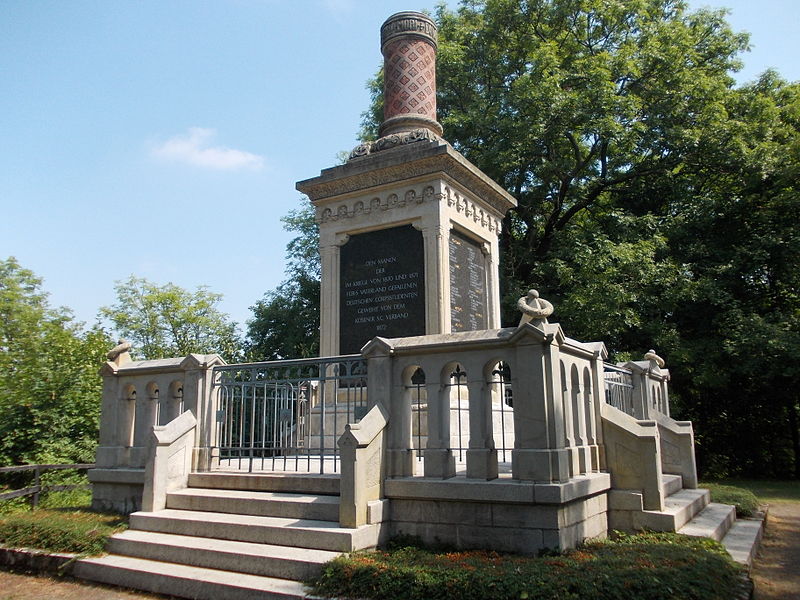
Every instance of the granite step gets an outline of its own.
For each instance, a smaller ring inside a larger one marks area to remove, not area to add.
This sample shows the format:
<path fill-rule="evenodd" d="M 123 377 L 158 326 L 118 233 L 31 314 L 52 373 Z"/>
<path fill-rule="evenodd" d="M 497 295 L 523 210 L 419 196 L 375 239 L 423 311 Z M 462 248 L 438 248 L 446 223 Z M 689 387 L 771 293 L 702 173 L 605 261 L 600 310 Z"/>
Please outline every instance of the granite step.
<path fill-rule="evenodd" d="M 735 506 L 717 503 L 710 503 L 704 509 L 678 530 L 678 533 L 695 537 L 704 537 L 720 541 L 724 538 L 736 519 Z"/>
<path fill-rule="evenodd" d="M 339 527 L 337 522 L 317 520 L 231 514 L 212 512 L 165 509 L 154 512 L 139 512 L 130 514 L 130 528 L 137 530 L 237 541 L 298 547 L 343 552 L 372 548 L 378 545 L 381 525 L 366 525 L 355 529 Z"/>
<path fill-rule="evenodd" d="M 237 490 L 325 495 L 339 495 L 340 478 L 338 474 L 298 473 L 250 473 L 228 472 L 205 472 L 201 473 L 190 473 L 188 487 L 195 488 Z"/>
<path fill-rule="evenodd" d="M 110 537 L 108 544 L 109 553 L 144 559 L 263 576 L 302 581 L 318 576 L 324 563 L 338 556 L 337 552 L 226 540 L 134 530 L 128 530 Z"/>
<path fill-rule="evenodd" d="M 708 490 L 702 489 L 684 489 L 666 498 L 663 511 L 646 510 L 632 513 L 633 525 L 634 529 L 641 530 L 664 531 L 677 531 L 709 504 L 710 494 Z"/>
<path fill-rule="evenodd" d="M 198 600 L 299 600 L 306 598 L 308 590 L 301 582 L 284 579 L 247 574 L 117 555 L 109 555 L 102 557 L 81 559 L 76 561 L 72 574 L 77 578 L 165 595 Z"/>
<path fill-rule="evenodd" d="M 242 490 L 228 490 L 216 488 L 187 488 L 167 494 L 167 508 L 208 512 L 218 512 L 234 514 L 332 521 L 339 521 L 339 497 L 330 495 L 300 494 L 281 492 L 258 492 Z"/>
<path fill-rule="evenodd" d="M 722 543 L 733 559 L 733 560 L 750 568 L 757 552 L 764 532 L 764 519 L 755 518 L 753 519 L 737 519 L 733 524 L 727 534 L 722 540 Z"/>
<path fill-rule="evenodd" d="M 680 475 L 668 474 L 662 474 L 662 488 L 665 498 L 680 491 L 683 487 L 682 477 Z"/>

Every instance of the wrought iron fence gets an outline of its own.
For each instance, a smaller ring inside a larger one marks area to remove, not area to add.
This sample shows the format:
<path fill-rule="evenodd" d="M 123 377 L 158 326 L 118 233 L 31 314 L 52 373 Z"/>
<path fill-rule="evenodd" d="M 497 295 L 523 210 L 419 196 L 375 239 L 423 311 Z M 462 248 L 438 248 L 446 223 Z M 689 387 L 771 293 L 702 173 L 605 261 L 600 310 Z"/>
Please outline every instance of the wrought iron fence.
<path fill-rule="evenodd" d="M 632 372 L 626 369 L 605 363 L 604 368 L 605 392 L 605 399 L 606 403 L 632 416 L 635 416 L 633 406 L 633 385 Z"/>
<path fill-rule="evenodd" d="M 339 469 L 337 441 L 347 423 L 359 420 L 366 412 L 367 362 L 358 355 L 255 363 L 222 366 L 214 368 L 214 385 L 218 401 L 217 424 L 217 448 L 220 468 L 256 470 L 283 470 L 335 472 Z"/>

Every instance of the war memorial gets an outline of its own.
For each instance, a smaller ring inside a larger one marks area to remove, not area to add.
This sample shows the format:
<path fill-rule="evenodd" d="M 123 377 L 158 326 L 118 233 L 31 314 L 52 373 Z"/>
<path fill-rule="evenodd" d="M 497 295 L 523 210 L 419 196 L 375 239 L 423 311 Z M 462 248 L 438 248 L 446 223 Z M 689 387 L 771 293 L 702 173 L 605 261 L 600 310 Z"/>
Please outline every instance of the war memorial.
<path fill-rule="evenodd" d="M 385 78 L 384 119 L 378 140 L 355 147 L 346 161 L 296 185 L 316 206 L 322 263 L 320 358 L 230 365 L 214 354 L 133 362 L 124 343 L 113 350 L 105 364 L 100 443 L 92 479 L 94 507 L 130 513 L 130 529 L 111 538 L 108 556 L 79 560 L 73 573 L 84 578 L 189 598 L 304 598 L 303 581 L 318 572 L 321 564 L 342 552 L 373 548 L 401 533 L 462 548 L 482 548 L 532 554 L 544 549 L 566 549 L 614 530 L 676 531 L 722 540 L 737 560 L 748 562 L 757 531 L 746 522 L 737 522 L 732 506 L 710 503 L 709 492 L 697 487 L 692 424 L 670 418 L 669 371 L 654 350 L 638 361 L 611 365 L 603 341 L 582 342 L 569 338 L 553 317 L 558 309 L 533 290 L 519 300 L 519 326 L 500 327 L 498 239 L 504 216 L 517 201 L 449 145 L 436 118 L 436 26 L 420 12 L 393 14 L 380 28 Z"/>

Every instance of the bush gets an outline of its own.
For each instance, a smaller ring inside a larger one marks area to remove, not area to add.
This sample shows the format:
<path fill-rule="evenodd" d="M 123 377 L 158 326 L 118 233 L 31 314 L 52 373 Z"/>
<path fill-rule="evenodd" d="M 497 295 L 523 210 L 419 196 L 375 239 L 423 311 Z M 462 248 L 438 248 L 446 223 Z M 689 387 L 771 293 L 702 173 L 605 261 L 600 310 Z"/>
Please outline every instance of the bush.
<path fill-rule="evenodd" d="M 633 536 L 622 535 L 613 540 L 591 543 L 572 551 L 536 558 L 482 551 L 436 552 L 410 545 L 392 550 L 353 554 L 337 558 L 325 565 L 321 576 L 311 583 L 318 595 L 380 599 L 432 600 L 456 598 L 460 600 L 553 599 L 620 599 L 664 600 L 678 598 L 689 600 L 727 600 L 734 597 L 741 584 L 741 568 L 733 562 L 719 543 L 704 538 L 691 538 L 675 534 L 650 533 Z"/>
<path fill-rule="evenodd" d="M 86 510 L 53 510 L 20 511 L 10 514 L 0 515 L 0 544 L 7 547 L 24 548 L 33 548 L 53 552 L 63 552 L 89 555 L 103 553 L 106 540 L 112 534 L 125 528 L 126 520 L 124 516 L 97 513 Z"/>
<path fill-rule="evenodd" d="M 699 487 L 707 489 L 711 492 L 711 502 L 734 505 L 736 509 L 736 516 L 740 518 L 743 517 L 751 517 L 758 510 L 759 502 L 756 496 L 749 490 L 734 486 L 715 483 L 701 483 Z"/>

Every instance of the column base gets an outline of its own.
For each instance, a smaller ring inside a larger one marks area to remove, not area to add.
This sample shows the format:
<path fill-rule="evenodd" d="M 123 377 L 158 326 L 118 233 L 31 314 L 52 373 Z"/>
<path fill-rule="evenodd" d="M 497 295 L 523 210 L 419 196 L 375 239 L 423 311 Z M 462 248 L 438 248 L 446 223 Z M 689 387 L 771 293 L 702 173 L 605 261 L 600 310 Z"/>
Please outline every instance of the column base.
<path fill-rule="evenodd" d="M 512 474 L 514 479 L 529 480 L 548 483 L 557 482 L 565 482 L 570 478 L 569 455 L 567 449 L 513 449 L 512 454 Z"/>
<path fill-rule="evenodd" d="M 468 449 L 466 452 L 467 466 L 466 475 L 468 479 L 473 479 L 492 480 L 498 477 L 497 449 L 482 449 Z"/>
<path fill-rule="evenodd" d="M 414 475 L 414 465 L 416 458 L 416 451 L 412 449 L 402 450 L 390 449 L 386 451 L 387 467 L 387 477 L 410 477 Z"/>
<path fill-rule="evenodd" d="M 424 454 L 424 476 L 429 478 L 448 479 L 454 477 L 456 473 L 455 464 L 455 459 L 452 450 L 448 449 L 427 449 Z"/>

